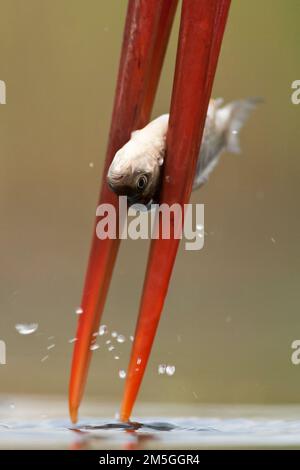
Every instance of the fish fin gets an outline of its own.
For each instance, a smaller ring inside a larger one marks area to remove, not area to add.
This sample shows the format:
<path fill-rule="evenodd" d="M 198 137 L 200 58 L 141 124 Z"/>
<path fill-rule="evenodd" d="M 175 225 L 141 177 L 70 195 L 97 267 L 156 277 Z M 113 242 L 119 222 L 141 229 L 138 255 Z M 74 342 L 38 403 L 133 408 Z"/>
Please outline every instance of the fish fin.
<path fill-rule="evenodd" d="M 217 154 L 215 158 L 210 161 L 204 169 L 201 169 L 197 164 L 197 167 L 195 177 L 193 183 L 192 189 L 195 190 L 202 186 L 203 185 L 208 181 L 210 175 L 219 162 L 220 154 Z"/>
<path fill-rule="evenodd" d="M 197 189 L 207 182 L 210 175 L 218 164 L 221 154 L 225 151 L 236 153 L 240 153 L 239 136 L 239 132 L 245 123 L 250 114 L 262 100 L 261 98 L 247 98 L 249 99 L 234 101 L 220 108 L 224 100 L 218 99 L 213 102 L 216 110 L 215 115 L 215 120 L 213 128 L 207 128 L 207 138 L 206 142 L 202 140 L 193 186 L 193 190 Z M 216 145 L 211 137 L 212 133 L 220 136 Z"/>
<path fill-rule="evenodd" d="M 241 152 L 239 140 L 239 133 L 241 129 L 245 123 L 251 113 L 262 100 L 263 99 L 257 98 L 250 98 L 243 100 L 235 101 L 229 104 L 218 110 L 218 115 L 219 123 L 223 121 L 224 129 L 226 133 L 226 146 L 225 150 L 232 153 L 239 153 Z"/>

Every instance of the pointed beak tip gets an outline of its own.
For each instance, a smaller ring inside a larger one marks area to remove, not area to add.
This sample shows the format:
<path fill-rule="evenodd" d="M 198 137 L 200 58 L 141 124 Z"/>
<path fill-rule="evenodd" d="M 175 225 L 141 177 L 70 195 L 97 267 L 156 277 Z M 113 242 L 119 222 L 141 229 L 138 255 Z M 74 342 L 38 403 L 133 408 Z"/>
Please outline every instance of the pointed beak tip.
<path fill-rule="evenodd" d="M 78 409 L 70 406 L 69 412 L 70 416 L 70 417 L 72 424 L 76 424 L 78 420 Z"/>
<path fill-rule="evenodd" d="M 129 417 L 126 413 L 126 415 L 121 415 L 120 418 L 120 422 L 126 424 L 128 424 L 130 421 Z"/>

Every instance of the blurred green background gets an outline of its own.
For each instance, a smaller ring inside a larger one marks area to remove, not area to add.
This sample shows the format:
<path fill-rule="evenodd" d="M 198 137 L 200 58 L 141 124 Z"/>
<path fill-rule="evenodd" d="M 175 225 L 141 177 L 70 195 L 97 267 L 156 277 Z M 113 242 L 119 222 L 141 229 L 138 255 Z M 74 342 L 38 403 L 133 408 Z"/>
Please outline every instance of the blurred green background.
<path fill-rule="evenodd" d="M 187 252 L 181 246 L 151 359 L 139 399 L 147 401 L 198 403 L 205 402 L 227 402 L 286 403 L 299 401 L 300 368 L 291 364 L 291 341 L 300 338 L 299 303 L 299 237 L 300 155 L 299 127 L 300 107 L 291 104 L 291 82 L 299 78 L 299 32 L 300 2 L 296 0 L 233 0 L 212 96 L 229 99 L 260 95 L 265 101 L 254 114 L 242 134 L 242 156 L 226 155 L 203 190 L 193 193 L 193 202 L 205 202 L 205 248 L 199 252 Z M 0 260 L 0 336 L 7 344 L 7 365 L 0 367 L 0 392 L 19 393 L 67 394 L 72 347 L 67 341 L 75 335 L 76 323 L 75 309 L 80 302 L 109 127 L 127 1 L 123 0 L 104 1 L 94 0 L 0 0 L 0 78 L 7 84 L 7 104 L 0 107 Z M 124 241 L 122 245 L 102 323 L 128 337 L 134 330 L 147 256 L 148 242 Z M 118 378 L 118 370 L 127 366 L 131 342 L 116 347 L 121 358 L 117 362 L 103 344 L 95 351 L 86 394 L 119 402 L 124 382 Z M 169 107 L 179 22 L 177 14 L 153 115 L 167 112 Z M 15 331 L 15 323 L 39 323 L 37 334 L 22 336 Z M 157 369 L 159 363 L 175 364 L 176 372 L 173 377 L 158 376 Z M 50 352 L 46 348 L 51 342 L 57 345 Z M 41 362 L 47 353 L 50 359 Z"/>

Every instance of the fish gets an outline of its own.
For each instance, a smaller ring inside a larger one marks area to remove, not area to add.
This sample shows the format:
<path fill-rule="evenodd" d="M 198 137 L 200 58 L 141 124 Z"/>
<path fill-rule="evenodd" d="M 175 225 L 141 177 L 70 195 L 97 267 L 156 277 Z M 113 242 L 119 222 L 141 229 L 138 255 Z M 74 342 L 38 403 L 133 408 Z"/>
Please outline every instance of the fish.
<path fill-rule="evenodd" d="M 163 166 L 166 153 L 166 139 L 168 128 L 169 114 L 163 114 L 149 123 L 143 128 L 132 132 L 130 139 L 123 147 L 116 152 L 107 173 L 107 182 L 110 188 L 119 196 L 127 196 L 129 205 L 140 204 L 148 205 L 158 201 Z M 198 157 L 193 185 L 193 190 L 200 188 L 208 181 L 209 177 L 218 163 L 223 152 L 240 153 L 239 133 L 251 113 L 262 100 L 258 98 L 250 98 L 233 101 L 223 105 L 223 98 L 210 99 L 207 113 L 203 135 Z"/>

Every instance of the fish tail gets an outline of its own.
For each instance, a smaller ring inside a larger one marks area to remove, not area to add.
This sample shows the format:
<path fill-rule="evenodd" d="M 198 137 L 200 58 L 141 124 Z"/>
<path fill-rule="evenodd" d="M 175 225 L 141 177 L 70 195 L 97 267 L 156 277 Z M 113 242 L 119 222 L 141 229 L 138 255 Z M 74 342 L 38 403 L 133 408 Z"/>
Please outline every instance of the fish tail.
<path fill-rule="evenodd" d="M 261 98 L 250 98 L 236 101 L 230 103 L 221 110 L 225 111 L 227 115 L 227 125 L 225 126 L 226 134 L 226 151 L 233 153 L 240 153 L 239 133 L 251 113 L 262 100 Z"/>

